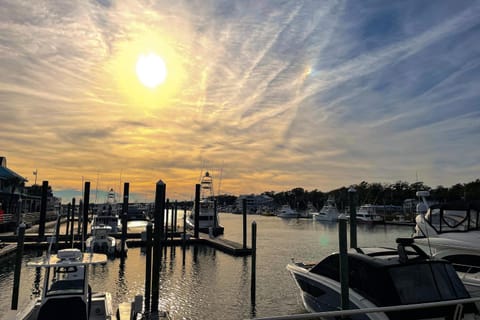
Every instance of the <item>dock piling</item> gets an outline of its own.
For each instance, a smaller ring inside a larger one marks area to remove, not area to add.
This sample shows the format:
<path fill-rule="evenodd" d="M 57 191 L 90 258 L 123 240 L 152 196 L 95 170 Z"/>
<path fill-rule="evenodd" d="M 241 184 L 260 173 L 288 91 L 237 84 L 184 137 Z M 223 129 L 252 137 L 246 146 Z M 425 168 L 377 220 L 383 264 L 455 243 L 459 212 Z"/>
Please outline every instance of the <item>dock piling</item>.
<path fill-rule="evenodd" d="M 200 199 L 200 184 L 196 184 L 195 191 L 195 199 L 194 210 L 195 208 L 194 217 L 194 236 L 195 238 L 199 238 L 199 225 Z"/>
<path fill-rule="evenodd" d="M 338 219 L 339 223 L 339 263 L 340 271 L 341 293 L 341 310 L 349 309 L 349 295 L 348 270 L 347 237 L 347 219 L 345 215 L 341 214 Z"/>
<path fill-rule="evenodd" d="M 12 297 L 11 306 L 11 310 L 17 310 L 18 304 L 19 289 L 20 285 L 21 268 L 23 255 L 24 238 L 26 226 L 23 222 L 18 226 L 17 239 L 17 246 L 14 275 L 14 281 Z"/>
<path fill-rule="evenodd" d="M 352 187 L 351 186 L 348 190 L 349 199 L 350 215 L 350 247 L 353 248 L 357 248 L 357 229 L 356 214 L 355 201 L 354 201 L 356 190 Z"/>
<path fill-rule="evenodd" d="M 243 199 L 242 203 L 243 217 L 243 249 L 246 249 L 247 247 L 247 208 L 246 199 Z"/>
<path fill-rule="evenodd" d="M 166 189 L 166 185 L 163 181 L 159 180 L 156 185 L 155 201 L 154 224 L 154 233 L 153 256 L 153 266 L 152 283 L 151 306 L 151 312 L 158 312 L 159 296 L 159 286 L 161 266 L 161 257 L 162 253 L 161 246 L 161 242 L 163 238 L 164 226 L 165 201 Z"/>
<path fill-rule="evenodd" d="M 71 203 L 68 203 L 67 208 L 66 222 L 65 235 L 65 245 L 68 245 L 69 243 L 69 237 L 70 233 L 69 228 L 70 230 L 70 225 L 71 207 Z"/>
<path fill-rule="evenodd" d="M 88 212 L 89 206 L 90 186 L 90 181 L 86 181 L 84 186 L 83 211 L 83 217 L 82 238 L 82 244 L 83 246 L 87 238 L 88 230 Z"/>
<path fill-rule="evenodd" d="M 149 221 L 146 228 L 146 263 L 145 286 L 145 300 L 144 298 L 145 306 L 145 313 L 149 314 L 150 312 L 151 293 L 152 273 L 152 225 Z"/>
<path fill-rule="evenodd" d="M 127 229 L 127 216 L 128 212 L 129 194 L 129 182 L 125 182 L 124 185 L 123 199 L 122 212 L 121 220 L 122 226 L 121 248 L 121 256 L 124 257 L 126 256 L 126 252 L 125 247 L 126 247 Z"/>
<path fill-rule="evenodd" d="M 45 231 L 46 213 L 47 205 L 48 185 L 48 181 L 44 181 L 43 180 L 42 185 L 41 203 L 40 210 L 39 224 L 38 233 L 38 237 L 39 241 L 43 241 L 45 236 Z"/>
<path fill-rule="evenodd" d="M 252 241 L 251 245 L 252 249 L 251 266 L 251 300 L 252 310 L 255 306 L 256 302 L 256 245 L 257 229 L 257 225 L 255 221 L 253 221 L 252 224 L 252 237 L 251 241 Z"/>

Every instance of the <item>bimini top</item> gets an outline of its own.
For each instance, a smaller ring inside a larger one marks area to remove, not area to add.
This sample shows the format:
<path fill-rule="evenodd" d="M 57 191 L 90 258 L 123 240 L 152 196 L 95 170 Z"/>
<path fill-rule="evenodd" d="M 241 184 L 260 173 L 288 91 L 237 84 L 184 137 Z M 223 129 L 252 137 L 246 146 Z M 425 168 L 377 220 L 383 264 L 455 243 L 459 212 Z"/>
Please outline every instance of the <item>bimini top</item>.
<path fill-rule="evenodd" d="M 49 267 L 72 266 L 101 264 L 107 263 L 107 257 L 105 254 L 89 253 L 83 253 L 78 249 L 73 248 L 71 249 L 65 249 L 59 250 L 57 254 L 48 255 L 40 261 L 29 262 L 27 265 L 33 267 Z"/>

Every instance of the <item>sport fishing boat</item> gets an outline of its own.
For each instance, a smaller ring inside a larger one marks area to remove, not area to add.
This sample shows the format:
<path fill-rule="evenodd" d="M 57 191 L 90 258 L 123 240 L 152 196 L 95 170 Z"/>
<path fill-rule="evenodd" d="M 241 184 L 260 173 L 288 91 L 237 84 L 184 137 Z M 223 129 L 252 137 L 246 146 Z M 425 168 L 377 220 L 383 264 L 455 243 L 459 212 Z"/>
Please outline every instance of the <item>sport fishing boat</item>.
<path fill-rule="evenodd" d="M 106 264 L 107 258 L 105 254 L 83 253 L 77 249 L 60 249 L 57 254 L 47 254 L 45 258 L 38 262 L 31 262 L 26 265 L 45 269 L 44 284 L 41 297 L 34 301 L 22 312 L 17 315 L 17 319 L 26 320 L 38 320 L 42 319 L 57 320 L 62 320 L 66 319 L 73 320 L 109 320 L 114 318 L 111 293 L 105 292 L 101 292 L 93 293 L 89 284 L 89 265 Z"/>
<path fill-rule="evenodd" d="M 457 310 L 455 305 L 446 306 L 441 303 L 450 300 L 470 299 L 470 295 L 461 281 L 449 261 L 441 259 L 430 259 L 426 253 L 413 243 L 411 238 L 397 240 L 397 248 L 360 248 L 350 249 L 348 253 L 348 285 L 349 309 L 362 309 L 384 307 L 392 307 L 391 310 L 383 312 L 367 313 L 352 315 L 349 319 L 437 319 L 447 317 L 452 317 Z M 310 312 L 336 311 L 340 309 L 341 293 L 339 258 L 339 253 L 335 253 L 314 264 L 306 264 L 299 262 L 293 262 L 287 266 L 300 290 L 305 308 Z M 474 303 L 463 304 L 464 319 L 474 319 L 474 314 L 478 312 Z M 435 306 L 427 309 L 413 309 L 407 310 L 393 307 L 431 303 Z"/>
<path fill-rule="evenodd" d="M 422 200 L 417 207 L 417 211 L 415 231 L 413 235 L 414 242 L 422 247 L 431 256 L 448 260 L 452 263 L 457 272 L 472 296 L 476 296 L 480 297 L 480 201 L 460 201 L 438 204 L 428 205 L 427 198 L 429 195 L 428 191 L 420 191 L 416 193 Z"/>
<path fill-rule="evenodd" d="M 299 217 L 299 213 L 288 205 L 283 205 L 278 211 L 275 216 L 286 219 L 293 218 L 297 218 Z"/>
<path fill-rule="evenodd" d="M 335 202 L 333 198 L 329 197 L 324 205 L 318 213 L 313 213 L 312 218 L 318 221 L 330 221 L 330 222 L 338 220 L 339 212 L 336 206 Z"/>
<path fill-rule="evenodd" d="M 199 232 L 212 234 L 214 236 L 220 235 L 224 233 L 224 227 L 219 223 L 219 219 L 218 214 L 215 210 L 214 203 L 213 180 L 208 170 L 201 179 L 200 184 L 199 218 L 198 224 L 199 228 Z M 195 228 L 195 211 L 196 209 L 194 204 L 193 209 L 186 219 L 187 226 L 190 230 Z"/>

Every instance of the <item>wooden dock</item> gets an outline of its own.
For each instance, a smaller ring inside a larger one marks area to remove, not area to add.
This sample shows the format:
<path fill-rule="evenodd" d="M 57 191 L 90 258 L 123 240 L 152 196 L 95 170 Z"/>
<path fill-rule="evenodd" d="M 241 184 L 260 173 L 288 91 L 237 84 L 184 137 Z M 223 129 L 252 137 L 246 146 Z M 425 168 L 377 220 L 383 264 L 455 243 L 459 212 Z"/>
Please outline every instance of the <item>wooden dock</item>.
<path fill-rule="evenodd" d="M 233 256 L 247 256 L 252 254 L 252 249 L 248 247 L 244 248 L 243 245 L 227 239 L 221 238 L 211 238 L 206 234 L 200 233 L 199 238 L 195 238 L 190 234 L 187 233 L 186 239 L 183 239 L 183 234 L 178 232 L 171 234 L 169 233 L 167 238 L 162 241 L 162 245 L 171 246 L 196 245 L 196 244 L 208 246 Z M 24 247 L 31 249 L 47 249 L 49 244 L 46 240 L 53 236 L 53 234 L 45 234 L 45 239 L 40 240 L 36 234 L 25 234 L 24 241 Z M 146 242 L 142 238 L 140 233 L 129 233 L 126 242 L 128 247 L 138 247 L 145 246 Z M 8 253 L 14 251 L 16 248 L 16 243 L 17 239 L 15 235 L 11 234 L 7 235 L 0 235 L 0 239 L 4 244 L 8 244 Z M 63 248 L 72 247 L 72 244 L 67 242 L 71 238 L 64 235 L 58 236 L 56 247 Z M 75 234 L 73 246 L 77 248 L 81 248 L 81 237 Z M 121 234 L 112 235 L 120 239 Z M 8 254 L 6 250 L 4 254 Z"/>

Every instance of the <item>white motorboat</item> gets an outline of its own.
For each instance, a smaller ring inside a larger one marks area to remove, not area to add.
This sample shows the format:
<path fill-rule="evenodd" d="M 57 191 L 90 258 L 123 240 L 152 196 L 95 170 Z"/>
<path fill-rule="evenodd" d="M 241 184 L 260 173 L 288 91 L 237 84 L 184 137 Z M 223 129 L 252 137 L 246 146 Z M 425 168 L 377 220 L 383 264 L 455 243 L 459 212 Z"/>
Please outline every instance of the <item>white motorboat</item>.
<path fill-rule="evenodd" d="M 94 215 L 91 227 L 91 236 L 86 239 L 85 244 L 87 252 L 104 253 L 113 256 L 121 253 L 121 240 L 116 238 L 111 234 L 117 234 L 120 228 L 118 216 L 113 214 L 103 213 L 100 215 Z M 125 250 L 128 250 L 126 243 L 125 245 Z"/>
<path fill-rule="evenodd" d="M 468 202 L 462 201 L 429 205 L 427 201 L 428 192 L 424 191 L 416 193 L 423 200 L 417 207 L 416 223 L 414 235 L 414 241 L 433 257 L 441 258 L 451 261 L 456 270 L 472 296 L 476 296 L 480 297 L 480 201 L 472 201 Z"/>
<path fill-rule="evenodd" d="M 62 320 L 66 319 L 73 320 L 109 320 L 114 318 L 111 295 L 107 292 L 101 292 L 93 293 L 88 281 L 89 267 L 91 265 L 106 264 L 107 258 L 104 254 L 84 253 L 77 249 L 60 249 L 57 254 L 48 254 L 45 258 L 38 262 L 31 262 L 26 265 L 33 267 L 39 267 L 45 269 L 44 284 L 41 297 L 35 300 L 24 310 L 17 315 L 17 319 L 24 320 L 38 320 L 42 319 L 57 320 Z"/>
<path fill-rule="evenodd" d="M 312 214 L 312 218 L 318 221 L 330 221 L 330 222 L 338 220 L 339 212 L 336 206 L 334 199 L 329 197 L 324 205 L 318 213 L 314 213 Z"/>
<path fill-rule="evenodd" d="M 379 206 L 378 206 L 370 204 L 365 204 L 361 206 L 360 206 L 357 212 L 356 213 L 356 221 L 360 223 L 379 223 L 384 221 L 382 216 L 376 212 Z"/>
<path fill-rule="evenodd" d="M 349 309 L 361 309 L 404 306 L 391 311 L 352 315 L 349 319 L 411 319 L 442 319 L 446 317 L 452 317 L 457 311 L 455 305 L 447 306 L 441 306 L 442 302 L 463 299 L 469 299 L 470 295 L 462 283 L 450 262 L 442 259 L 430 259 L 427 254 L 414 244 L 412 239 L 397 239 L 398 249 L 386 248 L 362 248 L 350 249 L 348 253 L 348 289 Z M 341 292 L 339 257 L 339 253 L 335 253 L 315 264 L 306 264 L 299 262 L 292 263 L 287 266 L 300 290 L 305 308 L 310 312 L 323 312 L 340 310 Z M 463 305 L 464 319 L 474 319 L 474 314 L 479 312 L 473 302 Z M 425 309 L 398 310 L 406 306 L 431 303 L 436 307 Z"/>
<path fill-rule="evenodd" d="M 220 235 L 224 233 L 224 228 L 219 222 L 218 212 L 215 212 L 214 203 L 213 179 L 208 170 L 201 179 L 200 184 L 199 219 L 198 224 L 199 228 L 199 232 L 212 234 L 214 236 Z M 195 229 L 195 206 L 186 219 L 187 227 L 191 229 Z"/>
<path fill-rule="evenodd" d="M 298 218 L 299 216 L 298 212 L 290 207 L 289 205 L 283 205 L 279 210 L 276 215 L 281 218 Z"/>

